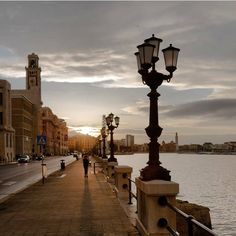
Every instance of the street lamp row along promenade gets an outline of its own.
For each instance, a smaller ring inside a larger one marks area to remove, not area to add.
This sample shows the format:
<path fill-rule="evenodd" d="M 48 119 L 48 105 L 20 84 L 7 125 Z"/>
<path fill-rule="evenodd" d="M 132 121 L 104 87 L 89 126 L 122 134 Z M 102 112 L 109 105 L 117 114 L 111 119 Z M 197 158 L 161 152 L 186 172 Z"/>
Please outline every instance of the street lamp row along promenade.
<path fill-rule="evenodd" d="M 117 159 L 115 158 L 114 153 L 114 144 L 113 137 L 114 129 L 115 129 L 119 126 L 120 118 L 116 115 L 115 118 L 113 113 L 111 113 L 107 116 L 103 115 L 103 126 L 100 131 L 100 134 L 98 140 L 98 146 L 99 144 L 98 151 L 98 156 L 102 159 L 103 167 L 103 173 L 109 177 L 112 182 L 114 178 L 114 166 L 118 165 Z M 106 138 L 110 133 L 110 141 L 109 145 L 110 149 L 110 156 L 111 157 L 107 158 L 106 151 Z M 101 162 L 97 162 L 98 165 Z"/>
<path fill-rule="evenodd" d="M 162 50 L 164 57 L 166 70 L 170 73 L 167 75 L 163 74 L 156 71 L 155 67 L 156 63 L 159 59 L 159 50 L 162 39 L 156 38 L 153 33 L 151 38 L 146 39 L 143 44 L 137 46 L 138 50 L 135 54 L 137 60 L 138 72 L 141 74 L 143 83 L 150 87 L 151 91 L 147 96 L 150 98 L 150 103 L 149 126 L 145 130 L 150 139 L 149 148 L 149 159 L 146 167 L 141 170 L 140 174 L 140 178 L 144 181 L 148 181 L 156 179 L 171 181 L 171 177 L 169 173 L 170 171 L 166 169 L 160 165 L 161 163 L 159 159 L 159 148 L 160 144 L 157 141 L 162 132 L 162 128 L 159 126 L 158 111 L 158 98 L 160 95 L 156 90 L 163 82 L 165 79 L 168 83 L 173 76 L 173 72 L 177 69 L 177 62 L 178 56 L 180 49 L 173 47 L 171 43 L 169 47 Z M 106 118 L 106 124 L 110 133 L 110 156 L 107 162 L 118 162 L 114 155 L 113 130 L 118 127 L 120 118 L 118 116 L 114 117 L 114 114 L 110 113 Z M 103 139 L 103 154 L 102 156 L 105 160 L 106 156 L 105 147 L 106 130 L 104 126 L 101 131 L 101 135 Z M 113 125 L 113 121 L 115 121 L 115 125 Z"/>
<path fill-rule="evenodd" d="M 117 162 L 117 160 L 114 156 L 114 147 L 113 134 L 113 130 L 119 126 L 119 123 L 120 119 L 117 115 L 115 118 L 113 113 L 110 113 L 106 118 L 106 124 L 108 128 L 108 132 L 110 133 L 110 157 L 108 158 L 108 162 Z M 115 121 L 115 125 L 113 125 L 113 121 Z"/>
<path fill-rule="evenodd" d="M 150 139 L 149 148 L 149 159 L 146 167 L 141 170 L 140 177 L 135 178 L 135 182 L 137 194 L 135 197 L 137 200 L 137 211 L 136 226 L 139 232 L 142 236 L 155 235 L 167 236 L 171 234 L 174 235 L 179 235 L 176 229 L 177 224 L 176 217 L 176 212 L 180 213 L 180 215 L 184 215 L 188 221 L 189 227 L 188 235 L 193 235 L 193 223 L 212 235 L 216 235 L 206 227 L 199 223 L 191 217 L 182 212 L 175 207 L 176 203 L 176 197 L 179 192 L 179 184 L 171 181 L 170 171 L 160 166 L 159 153 L 159 146 L 158 139 L 163 129 L 159 126 L 158 111 L 158 97 L 161 95 L 155 90 L 165 81 L 170 82 L 174 72 L 177 68 L 177 61 L 180 49 L 173 47 L 170 43 L 170 46 L 162 50 L 164 57 L 166 70 L 170 73 L 166 75 L 156 71 L 155 65 L 158 60 L 159 47 L 162 40 L 153 36 L 145 40 L 143 44 L 137 47 L 139 51 L 135 53 L 137 59 L 138 71 L 141 74 L 143 83 L 150 87 L 151 91 L 148 95 L 150 99 L 150 103 L 149 126 L 145 129 L 147 134 Z M 127 190 L 131 191 L 131 177 L 132 168 L 128 166 L 119 166 L 116 159 L 114 157 L 113 130 L 119 126 L 119 117 L 115 117 L 115 122 L 116 126 L 112 125 L 114 115 L 112 113 L 106 117 L 106 122 L 111 135 L 111 139 L 110 146 L 111 150 L 109 159 L 113 162 L 108 163 L 107 173 L 108 179 L 114 178 L 115 188 L 118 197 L 127 197 Z M 113 165 L 114 175 L 110 175 L 109 165 Z M 104 139 L 106 136 L 106 128 L 102 128 L 102 132 Z M 159 201 L 165 198 L 165 204 Z M 130 191 L 129 197 L 132 195 Z"/>
<path fill-rule="evenodd" d="M 161 164 L 159 157 L 159 144 L 157 141 L 159 136 L 161 135 L 162 129 L 159 125 L 158 114 L 158 98 L 160 95 L 156 90 L 163 82 L 165 79 L 169 83 L 173 75 L 173 73 L 176 69 L 179 50 L 171 45 L 167 48 L 162 50 L 164 55 L 166 69 L 169 73 L 169 76 L 156 71 L 155 65 L 158 60 L 159 47 L 162 40 L 153 36 L 150 38 L 145 40 L 143 44 L 137 47 L 139 51 L 135 53 L 137 59 L 138 71 L 141 74 L 143 83 L 150 87 L 151 91 L 148 95 L 150 99 L 150 104 L 149 125 L 146 129 L 146 132 L 150 139 L 149 148 L 149 160 L 146 167 L 141 170 L 139 178 L 136 178 L 135 182 L 137 190 L 137 199 L 138 217 L 136 223 L 138 229 L 141 233 L 141 235 L 150 235 L 150 231 L 154 235 L 168 235 L 159 227 L 157 227 L 156 220 L 163 218 L 163 216 L 168 216 L 168 221 L 171 227 L 176 228 L 176 216 L 167 209 L 163 210 L 160 205 L 153 205 L 153 202 L 157 202 L 158 196 L 162 195 L 167 197 L 168 201 L 175 202 L 176 196 L 179 191 L 179 186 L 177 183 L 171 182 L 171 178 L 168 170 L 159 165 Z M 119 185 L 118 183 L 127 179 L 128 174 L 127 172 L 131 170 L 126 166 L 118 166 L 117 160 L 114 156 L 113 131 L 119 124 L 119 117 L 115 117 L 111 112 L 106 118 L 106 122 L 108 129 L 110 132 L 110 157 L 108 160 L 108 165 L 103 165 L 107 171 L 109 180 L 116 176 L 115 184 Z M 123 188 L 128 185 L 124 183 L 120 185 Z M 105 129 L 103 129 L 104 139 L 106 134 Z M 111 168 L 117 172 L 112 174 Z M 121 180 L 117 179 L 120 175 Z M 115 125 L 112 124 L 115 119 Z"/>

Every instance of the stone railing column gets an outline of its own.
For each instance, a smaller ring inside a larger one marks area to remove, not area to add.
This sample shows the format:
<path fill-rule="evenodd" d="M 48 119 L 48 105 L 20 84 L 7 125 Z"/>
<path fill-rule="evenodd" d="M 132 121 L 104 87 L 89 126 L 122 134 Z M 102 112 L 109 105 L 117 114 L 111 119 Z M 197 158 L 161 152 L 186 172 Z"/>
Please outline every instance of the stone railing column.
<path fill-rule="evenodd" d="M 117 167 L 118 163 L 119 162 L 108 162 L 107 167 L 108 170 L 107 175 L 109 178 L 109 182 L 113 182 L 115 177 L 115 170 L 114 169 L 116 165 Z"/>
<path fill-rule="evenodd" d="M 128 193 L 129 187 L 129 182 L 128 178 L 131 178 L 132 168 L 133 167 L 127 166 L 115 166 L 115 184 L 117 191 L 118 198 L 127 199 L 127 202 L 129 197 L 129 191 Z"/>
<path fill-rule="evenodd" d="M 161 218 L 165 218 L 168 222 L 169 226 L 174 229 L 176 229 L 176 214 L 167 207 L 159 206 L 158 200 L 160 196 L 165 196 L 172 205 L 176 205 L 176 196 L 179 191 L 179 184 L 170 181 L 158 180 L 147 181 L 145 182 L 140 179 L 141 178 L 136 178 L 137 195 L 137 199 L 138 217 L 136 221 L 136 225 L 138 229 L 142 236 L 148 236 L 146 235 L 155 236 L 168 236 L 171 234 L 167 230 L 158 226 L 158 222 Z"/>
<path fill-rule="evenodd" d="M 108 176 L 108 159 L 102 159 L 102 167 L 103 171 L 102 169 L 104 175 L 107 176 Z"/>

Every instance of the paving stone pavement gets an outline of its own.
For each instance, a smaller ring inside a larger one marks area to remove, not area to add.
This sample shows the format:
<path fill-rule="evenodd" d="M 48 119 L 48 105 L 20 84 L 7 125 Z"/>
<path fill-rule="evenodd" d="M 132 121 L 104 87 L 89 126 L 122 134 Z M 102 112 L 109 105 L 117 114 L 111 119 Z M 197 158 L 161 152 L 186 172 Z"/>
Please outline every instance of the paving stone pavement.
<path fill-rule="evenodd" d="M 4 202 L 0 204 L 0 236 L 115 236 L 138 235 L 136 230 L 130 222 L 119 202 L 112 190 L 101 173 L 95 175 L 91 172 L 92 168 L 90 166 L 89 177 L 84 179 L 83 172 L 82 161 L 80 160 L 70 165 L 63 171 L 56 172 L 48 177 L 43 185 L 41 181 L 16 194 Z M 64 177 L 60 177 L 64 174 Z"/>

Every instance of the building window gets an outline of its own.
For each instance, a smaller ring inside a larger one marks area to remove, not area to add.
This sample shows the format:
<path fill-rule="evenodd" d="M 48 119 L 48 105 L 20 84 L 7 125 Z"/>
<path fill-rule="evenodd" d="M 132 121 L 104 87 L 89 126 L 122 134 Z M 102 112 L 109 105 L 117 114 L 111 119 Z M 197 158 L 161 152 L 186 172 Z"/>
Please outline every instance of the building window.
<path fill-rule="evenodd" d="M 8 132 L 6 135 L 6 147 L 8 147 Z"/>
<path fill-rule="evenodd" d="M 0 112 L 0 125 L 3 125 L 3 112 Z"/>
<path fill-rule="evenodd" d="M 12 149 L 12 134 L 10 134 L 10 146 Z"/>
<path fill-rule="evenodd" d="M 4 93 L 0 92 L 0 106 L 4 105 L 3 104 L 3 94 Z"/>

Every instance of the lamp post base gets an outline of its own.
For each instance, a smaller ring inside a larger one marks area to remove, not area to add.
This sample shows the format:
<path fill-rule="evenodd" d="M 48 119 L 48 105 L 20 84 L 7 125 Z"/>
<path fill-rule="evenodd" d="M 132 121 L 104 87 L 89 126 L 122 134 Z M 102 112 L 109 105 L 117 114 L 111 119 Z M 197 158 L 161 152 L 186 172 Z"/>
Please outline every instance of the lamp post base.
<path fill-rule="evenodd" d="M 110 157 L 109 159 L 108 157 L 108 162 L 117 162 L 117 159 L 114 157 Z"/>
<path fill-rule="evenodd" d="M 161 166 L 156 165 L 154 166 L 147 166 L 140 171 L 140 179 L 144 181 L 157 180 L 164 180 L 169 181 L 171 180 L 170 171 L 166 169 Z"/>

